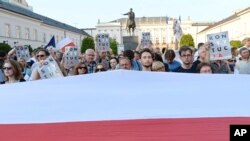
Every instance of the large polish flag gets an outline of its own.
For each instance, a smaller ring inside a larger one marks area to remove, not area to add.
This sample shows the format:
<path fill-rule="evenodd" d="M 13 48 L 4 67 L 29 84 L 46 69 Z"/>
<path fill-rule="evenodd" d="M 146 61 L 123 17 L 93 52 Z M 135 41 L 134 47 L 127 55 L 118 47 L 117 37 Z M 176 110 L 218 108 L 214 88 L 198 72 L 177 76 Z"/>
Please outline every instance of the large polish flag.
<path fill-rule="evenodd" d="M 71 47 L 76 46 L 74 42 L 69 38 L 68 37 L 63 39 L 57 44 L 57 46 L 56 47 L 61 50 L 63 51 L 61 52 L 65 52 L 65 48 L 67 47 Z"/>
<path fill-rule="evenodd" d="M 101 73 L 44 80 L 33 81 L 24 83 L 6 84 L 0 86 L 0 141 L 229 141 L 229 125 L 234 124 L 250 124 L 250 94 L 248 90 L 250 79 L 250 75 L 212 75 L 192 74 L 160 73 L 129 71 L 110 71 Z"/>

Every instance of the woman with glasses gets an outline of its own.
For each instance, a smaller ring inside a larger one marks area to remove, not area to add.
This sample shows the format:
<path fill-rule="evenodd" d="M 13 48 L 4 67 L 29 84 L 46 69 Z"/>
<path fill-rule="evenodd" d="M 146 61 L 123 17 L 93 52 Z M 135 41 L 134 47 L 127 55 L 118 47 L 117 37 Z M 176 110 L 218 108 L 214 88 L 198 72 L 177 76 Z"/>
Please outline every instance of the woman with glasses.
<path fill-rule="evenodd" d="M 103 68 L 105 67 L 101 64 L 97 64 L 97 66 L 95 72 L 95 73 L 107 71 Z"/>
<path fill-rule="evenodd" d="M 3 65 L 3 68 L 5 79 L 2 83 L 1 81 L 1 84 L 14 83 L 20 82 L 24 82 L 25 80 L 23 78 L 20 66 L 19 65 L 16 61 L 12 60 L 6 60 Z"/>
<path fill-rule="evenodd" d="M 80 64 L 75 65 L 74 70 L 74 75 L 77 75 L 88 74 L 88 70 L 86 65 L 82 63 L 78 63 Z"/>

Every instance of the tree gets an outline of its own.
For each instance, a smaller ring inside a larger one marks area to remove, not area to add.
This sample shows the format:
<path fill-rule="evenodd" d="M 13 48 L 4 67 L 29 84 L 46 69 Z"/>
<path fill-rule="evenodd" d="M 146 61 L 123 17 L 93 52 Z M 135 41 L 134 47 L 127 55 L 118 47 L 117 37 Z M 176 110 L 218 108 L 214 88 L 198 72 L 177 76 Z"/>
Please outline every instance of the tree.
<path fill-rule="evenodd" d="M 110 43 L 110 48 L 111 48 L 114 55 L 117 55 L 118 51 L 118 44 L 116 40 L 116 39 L 111 38 L 109 39 Z"/>
<path fill-rule="evenodd" d="M 29 52 L 32 53 L 33 51 L 33 47 L 32 49 L 31 45 L 27 45 L 29 49 Z"/>
<path fill-rule="evenodd" d="M 81 53 L 83 53 L 88 49 L 95 49 L 95 45 L 93 37 L 87 36 L 89 37 L 84 38 L 82 41 L 81 49 Z"/>
<path fill-rule="evenodd" d="M 241 41 L 239 40 L 231 40 L 230 43 L 231 47 L 237 47 L 238 48 L 242 46 Z"/>
<path fill-rule="evenodd" d="M 0 43 L 0 51 L 5 52 L 6 54 L 13 48 L 9 47 L 11 46 L 5 43 Z"/>
<path fill-rule="evenodd" d="M 180 43 L 180 47 L 184 46 L 185 44 L 185 46 L 194 47 L 194 41 L 192 35 L 188 34 L 184 35 L 181 37 Z"/>

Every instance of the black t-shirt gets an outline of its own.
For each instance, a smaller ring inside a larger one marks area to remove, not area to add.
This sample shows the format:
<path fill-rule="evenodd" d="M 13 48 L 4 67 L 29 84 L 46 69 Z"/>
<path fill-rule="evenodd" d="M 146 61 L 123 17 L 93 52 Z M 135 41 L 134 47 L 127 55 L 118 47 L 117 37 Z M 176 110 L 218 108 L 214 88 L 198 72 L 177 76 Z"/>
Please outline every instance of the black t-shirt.
<path fill-rule="evenodd" d="M 185 69 L 181 66 L 175 69 L 173 72 L 187 73 L 197 73 L 196 68 L 196 66 L 192 65 L 193 66 L 189 69 Z"/>
<path fill-rule="evenodd" d="M 197 61 L 193 62 L 193 66 L 195 69 L 196 70 L 197 70 L 197 66 L 202 62 L 199 60 L 195 60 Z"/>

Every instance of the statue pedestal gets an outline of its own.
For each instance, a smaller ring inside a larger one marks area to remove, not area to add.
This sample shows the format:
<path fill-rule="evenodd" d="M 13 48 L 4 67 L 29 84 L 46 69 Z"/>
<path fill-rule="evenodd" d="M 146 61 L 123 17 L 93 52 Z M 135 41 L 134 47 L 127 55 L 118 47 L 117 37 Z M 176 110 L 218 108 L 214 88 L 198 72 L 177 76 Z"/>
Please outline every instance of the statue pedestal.
<path fill-rule="evenodd" d="M 124 50 L 135 50 L 138 45 L 138 36 L 123 36 L 123 38 Z"/>

